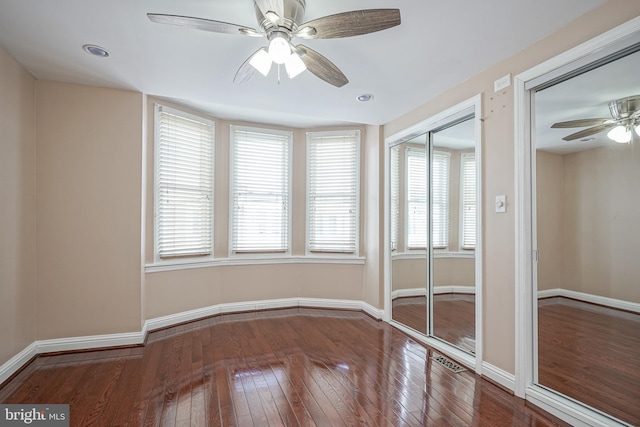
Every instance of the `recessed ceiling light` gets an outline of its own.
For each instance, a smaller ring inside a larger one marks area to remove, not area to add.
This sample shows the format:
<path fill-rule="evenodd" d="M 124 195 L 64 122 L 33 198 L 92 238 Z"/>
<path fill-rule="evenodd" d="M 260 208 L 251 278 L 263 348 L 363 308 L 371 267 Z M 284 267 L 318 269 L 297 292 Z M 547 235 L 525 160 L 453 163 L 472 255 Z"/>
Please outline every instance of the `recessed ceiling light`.
<path fill-rule="evenodd" d="M 87 44 L 83 46 L 83 48 L 86 52 L 92 55 L 100 57 L 105 58 L 110 56 L 109 52 L 105 49 L 99 46 Z"/>
<path fill-rule="evenodd" d="M 369 94 L 364 94 L 357 96 L 357 98 L 356 98 L 358 101 L 365 102 L 369 101 L 373 99 L 373 95 Z"/>
<path fill-rule="evenodd" d="M 582 142 L 587 142 L 595 140 L 595 137 L 589 137 L 585 138 L 579 140 Z"/>

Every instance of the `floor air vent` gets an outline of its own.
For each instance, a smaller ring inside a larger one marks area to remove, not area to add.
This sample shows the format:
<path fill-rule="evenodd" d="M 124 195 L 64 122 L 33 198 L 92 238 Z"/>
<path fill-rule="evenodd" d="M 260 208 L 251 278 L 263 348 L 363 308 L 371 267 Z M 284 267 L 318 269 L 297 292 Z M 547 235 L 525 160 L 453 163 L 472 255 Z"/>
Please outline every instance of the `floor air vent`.
<path fill-rule="evenodd" d="M 435 361 L 441 364 L 455 373 L 466 371 L 466 368 L 463 367 L 448 359 L 441 355 L 435 355 L 431 357 Z"/>

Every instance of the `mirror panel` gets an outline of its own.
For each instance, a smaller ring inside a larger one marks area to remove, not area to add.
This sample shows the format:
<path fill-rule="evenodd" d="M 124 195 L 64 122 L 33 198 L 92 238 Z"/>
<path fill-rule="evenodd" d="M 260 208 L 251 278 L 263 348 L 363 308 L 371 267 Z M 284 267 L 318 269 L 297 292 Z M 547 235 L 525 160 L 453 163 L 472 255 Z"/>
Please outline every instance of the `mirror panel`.
<path fill-rule="evenodd" d="M 427 335 L 427 295 L 428 262 L 426 249 L 427 243 L 427 178 L 426 155 L 428 134 L 424 134 L 390 148 L 390 216 L 392 319 L 423 334 Z"/>
<path fill-rule="evenodd" d="M 470 353 L 475 353 L 475 255 L 476 233 L 476 173 L 475 150 L 475 130 L 473 117 L 468 117 L 462 121 L 432 133 L 431 203 L 432 243 L 432 335 Z"/>
<path fill-rule="evenodd" d="M 640 51 L 630 54 L 534 92 L 534 96 L 535 149 L 532 156 L 535 181 L 534 206 L 535 248 L 539 255 L 533 279 L 537 295 L 534 308 L 537 322 L 536 368 L 534 382 L 611 415 L 632 425 L 640 425 L 640 369 L 637 362 L 640 352 L 640 271 L 638 265 L 640 202 L 640 128 L 631 128 L 628 142 L 618 143 L 608 136 L 609 129 L 595 129 L 568 141 L 562 139 L 589 126 L 552 128 L 553 123 L 590 118 L 612 119 L 609 103 L 616 100 L 640 95 L 640 79 L 633 78 L 640 66 Z M 634 109 L 640 110 L 640 100 Z"/>
<path fill-rule="evenodd" d="M 423 133 L 417 132 L 389 145 L 387 154 L 389 161 L 389 202 L 388 206 L 390 255 L 390 284 L 392 320 L 401 324 L 427 337 L 436 338 L 439 343 L 444 342 L 473 357 L 476 351 L 476 285 L 477 263 L 475 250 L 477 230 L 476 225 L 478 212 L 476 205 L 478 191 L 476 157 L 477 122 L 473 108 L 466 107 L 449 114 Z"/>

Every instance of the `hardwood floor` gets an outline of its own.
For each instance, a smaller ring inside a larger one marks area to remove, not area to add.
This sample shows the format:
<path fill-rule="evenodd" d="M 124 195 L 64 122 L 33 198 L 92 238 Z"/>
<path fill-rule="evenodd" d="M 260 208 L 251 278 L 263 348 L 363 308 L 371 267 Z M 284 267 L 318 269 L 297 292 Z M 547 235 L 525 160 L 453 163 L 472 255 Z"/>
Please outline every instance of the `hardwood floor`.
<path fill-rule="evenodd" d="M 0 403 L 70 403 L 72 426 L 235 426 L 332 426 L 355 425 L 384 426 L 541 426 L 566 425 L 469 372 L 454 373 L 431 359 L 432 352 L 393 327 L 356 312 L 296 308 L 263 312 L 223 315 L 151 333 L 144 347 L 43 356 L 38 357 L 0 390 Z"/>
<path fill-rule="evenodd" d="M 538 313 L 539 347 L 538 372 L 540 384 L 609 414 L 630 424 L 640 426 L 640 315 L 621 311 L 564 298 L 549 298 L 540 300 Z M 411 297 L 397 305 L 394 300 L 394 318 L 416 329 L 426 324 L 425 297 Z M 459 347 L 465 338 L 464 328 L 469 326 L 468 320 L 457 323 L 438 320 L 444 311 L 436 308 L 434 324 L 447 325 L 445 329 L 436 331 Z M 455 316 L 460 319 L 472 319 L 473 307 L 460 305 L 455 308 Z"/>
<path fill-rule="evenodd" d="M 475 353 L 475 295 L 463 294 L 439 294 L 434 296 L 434 335 L 452 344 L 472 353 Z M 393 302 L 392 313 L 393 319 L 425 334 L 427 327 L 426 313 L 426 296 L 395 298 Z"/>

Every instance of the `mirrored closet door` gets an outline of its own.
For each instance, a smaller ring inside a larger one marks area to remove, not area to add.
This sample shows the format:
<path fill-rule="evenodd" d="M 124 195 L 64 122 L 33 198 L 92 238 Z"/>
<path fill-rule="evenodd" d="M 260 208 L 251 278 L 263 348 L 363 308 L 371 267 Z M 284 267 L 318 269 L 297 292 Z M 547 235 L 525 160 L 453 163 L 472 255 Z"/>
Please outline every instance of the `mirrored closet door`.
<path fill-rule="evenodd" d="M 476 299 L 478 295 L 476 284 L 480 266 L 477 255 L 479 212 L 478 204 L 479 170 L 478 161 L 479 121 L 475 115 L 476 107 L 473 103 L 450 111 L 387 140 L 388 178 L 388 263 L 390 271 L 388 275 L 392 323 L 432 341 L 436 346 L 442 344 L 472 360 L 476 351 Z"/>
<path fill-rule="evenodd" d="M 640 235 L 640 81 L 636 76 L 640 67 L 640 44 L 631 47 L 533 89 L 532 121 L 535 125 L 532 151 L 534 248 L 538 254 L 533 273 L 534 290 L 533 311 L 536 321 L 534 383 L 607 415 L 609 426 L 619 422 L 640 426 L 640 269 L 638 262 Z"/>

